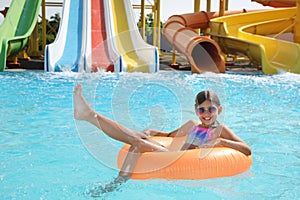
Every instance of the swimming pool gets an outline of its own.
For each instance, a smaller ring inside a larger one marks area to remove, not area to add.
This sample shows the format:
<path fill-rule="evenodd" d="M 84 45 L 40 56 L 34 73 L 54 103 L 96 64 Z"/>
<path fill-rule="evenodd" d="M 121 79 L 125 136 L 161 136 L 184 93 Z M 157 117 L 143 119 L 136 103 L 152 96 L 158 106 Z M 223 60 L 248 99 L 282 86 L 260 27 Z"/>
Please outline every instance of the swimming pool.
<path fill-rule="evenodd" d="M 218 93 L 225 108 L 220 121 L 226 124 L 251 146 L 253 153 L 253 165 L 249 171 L 233 177 L 194 181 L 188 180 L 169 181 L 165 180 L 129 181 L 120 187 L 118 191 L 102 195 L 106 199 L 189 199 L 193 198 L 202 199 L 300 199 L 300 76 L 295 74 L 264 75 L 210 74 L 197 74 L 169 72 L 161 72 L 156 74 L 124 73 L 118 75 L 107 73 L 86 74 L 64 73 L 50 73 L 28 71 L 24 72 L 0 72 L 0 111 L 0 193 L 1 199 L 91 199 L 87 192 L 98 185 L 103 185 L 113 180 L 118 172 L 115 168 L 116 155 L 123 144 L 113 141 L 86 123 L 73 120 L 72 92 L 76 83 L 82 83 L 85 94 L 96 110 L 132 128 L 139 130 L 150 128 L 169 130 L 175 129 L 184 121 L 191 118 L 196 119 L 193 113 L 194 93 L 204 89 L 213 89 Z"/>

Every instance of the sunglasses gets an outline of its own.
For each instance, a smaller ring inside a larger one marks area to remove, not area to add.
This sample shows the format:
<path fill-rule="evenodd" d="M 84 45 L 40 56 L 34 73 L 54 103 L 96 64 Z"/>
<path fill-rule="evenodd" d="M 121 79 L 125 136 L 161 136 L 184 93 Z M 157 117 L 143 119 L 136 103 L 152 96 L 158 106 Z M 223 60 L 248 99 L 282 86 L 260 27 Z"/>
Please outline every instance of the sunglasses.
<path fill-rule="evenodd" d="M 207 111 L 212 114 L 216 112 L 218 109 L 216 106 L 209 106 L 207 110 L 203 107 L 197 107 L 196 110 L 200 115 L 204 114 L 205 111 Z"/>

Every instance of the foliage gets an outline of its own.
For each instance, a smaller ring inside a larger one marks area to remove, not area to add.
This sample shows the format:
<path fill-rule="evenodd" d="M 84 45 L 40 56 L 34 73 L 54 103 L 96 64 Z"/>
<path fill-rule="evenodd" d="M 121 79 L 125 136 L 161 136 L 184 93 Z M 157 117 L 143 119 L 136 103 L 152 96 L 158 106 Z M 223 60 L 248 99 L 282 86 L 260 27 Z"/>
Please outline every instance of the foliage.
<path fill-rule="evenodd" d="M 154 24 L 154 18 L 153 13 L 150 13 L 145 16 L 145 36 L 149 36 L 153 34 Z M 138 28 L 141 29 L 142 27 L 142 22 L 141 24 L 142 18 L 141 14 L 140 16 L 139 21 L 137 24 Z M 160 26 L 162 29 L 163 25 L 163 24 L 160 20 Z"/>
<path fill-rule="evenodd" d="M 54 42 L 55 39 L 58 32 L 59 27 L 61 19 L 60 15 L 61 14 L 57 13 L 55 15 L 50 17 L 50 20 L 46 19 L 46 44 L 50 44 L 50 43 Z M 42 47 L 42 21 L 40 21 L 39 23 L 38 21 L 39 44 L 39 48 L 41 51 Z"/>

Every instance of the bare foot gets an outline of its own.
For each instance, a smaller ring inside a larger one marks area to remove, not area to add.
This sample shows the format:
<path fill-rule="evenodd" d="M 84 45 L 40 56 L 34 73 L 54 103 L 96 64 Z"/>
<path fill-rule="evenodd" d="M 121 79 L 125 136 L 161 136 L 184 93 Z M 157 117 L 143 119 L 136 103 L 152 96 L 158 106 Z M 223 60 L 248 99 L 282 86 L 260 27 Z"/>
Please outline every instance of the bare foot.
<path fill-rule="evenodd" d="M 79 84 L 75 86 L 73 97 L 74 114 L 74 118 L 78 120 L 87 120 L 87 121 L 96 114 L 92 108 L 90 106 L 82 94 L 82 86 L 83 85 Z"/>

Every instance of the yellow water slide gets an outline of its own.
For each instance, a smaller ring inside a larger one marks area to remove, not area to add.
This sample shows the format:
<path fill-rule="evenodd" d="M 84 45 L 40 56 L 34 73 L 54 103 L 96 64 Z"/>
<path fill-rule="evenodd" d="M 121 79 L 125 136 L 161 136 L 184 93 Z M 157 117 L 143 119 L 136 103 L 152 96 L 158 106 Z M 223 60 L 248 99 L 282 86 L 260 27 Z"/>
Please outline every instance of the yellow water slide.
<path fill-rule="evenodd" d="M 294 73 L 300 73 L 300 44 L 291 41 L 282 40 L 277 37 L 285 33 L 292 33 L 295 25 L 296 12 L 296 8 L 278 8 L 276 9 L 259 11 L 228 16 L 213 19 L 210 21 L 211 35 L 214 40 L 219 44 L 224 53 L 237 54 L 243 54 L 249 57 L 253 64 L 257 65 L 262 67 L 263 73 L 268 74 L 275 74 L 281 71 L 286 71 Z"/>
<path fill-rule="evenodd" d="M 120 55 L 121 59 L 120 63 L 121 71 L 125 71 L 132 72 L 136 71 L 141 72 L 154 72 L 158 71 L 158 53 L 157 48 L 149 45 L 145 43 L 140 34 L 135 23 L 131 8 L 130 1 L 124 0 L 111 0 L 110 3 L 111 14 L 110 16 L 112 24 L 110 24 L 110 40 L 113 44 L 115 51 Z"/>

